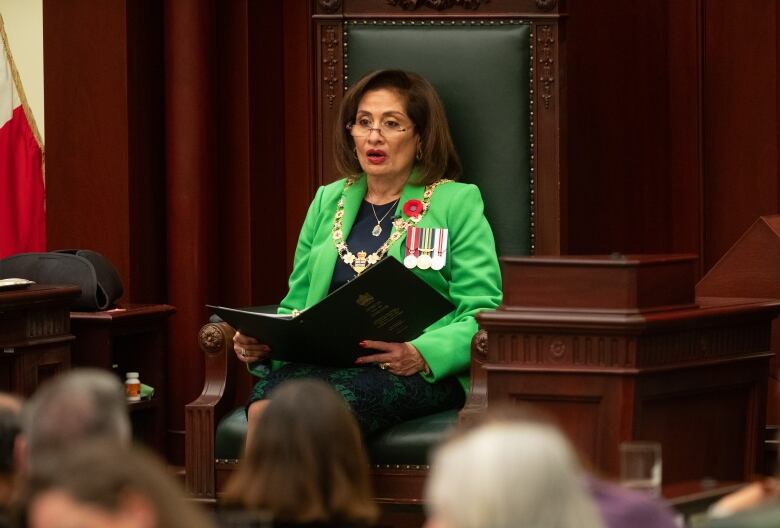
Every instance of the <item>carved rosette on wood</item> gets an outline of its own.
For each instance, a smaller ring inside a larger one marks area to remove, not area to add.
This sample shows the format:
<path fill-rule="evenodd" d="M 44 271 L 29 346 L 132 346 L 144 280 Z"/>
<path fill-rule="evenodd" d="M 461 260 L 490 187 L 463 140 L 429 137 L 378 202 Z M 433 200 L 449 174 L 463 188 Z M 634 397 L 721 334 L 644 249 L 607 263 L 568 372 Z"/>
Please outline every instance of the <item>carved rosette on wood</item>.
<path fill-rule="evenodd" d="M 437 10 L 442 11 L 457 6 L 467 9 L 476 10 L 484 3 L 486 3 L 490 0 L 387 0 L 388 5 L 401 8 L 408 11 L 415 10 L 421 6 L 425 6 Z"/>
<path fill-rule="evenodd" d="M 553 100 L 554 95 L 555 75 L 555 29 L 553 25 L 538 25 L 536 30 L 538 71 L 538 77 L 541 87 L 541 96 L 543 105 L 545 109 L 549 109 Z"/>
<path fill-rule="evenodd" d="M 329 13 L 335 13 L 340 9 L 342 4 L 341 0 L 318 0 L 318 4 L 324 12 Z"/>
<path fill-rule="evenodd" d="M 218 326 L 210 322 L 202 327 L 199 332 L 198 341 L 201 349 L 205 352 L 211 354 L 217 353 L 225 344 L 224 337 Z"/>
<path fill-rule="evenodd" d="M 339 58 L 340 52 L 339 47 L 340 41 L 339 36 L 340 28 L 336 25 L 323 25 L 321 38 L 322 44 L 321 50 L 322 56 L 322 93 L 327 102 L 327 106 L 330 110 L 333 108 L 336 97 L 339 78 L 338 74 Z"/>
<path fill-rule="evenodd" d="M 471 348 L 474 354 L 478 356 L 480 360 L 485 360 L 487 358 L 488 340 L 488 335 L 486 330 L 480 329 L 475 334 L 472 339 Z"/>
<path fill-rule="evenodd" d="M 536 4 L 539 9 L 545 11 L 549 11 L 553 9 L 557 6 L 558 0 L 536 0 Z"/>

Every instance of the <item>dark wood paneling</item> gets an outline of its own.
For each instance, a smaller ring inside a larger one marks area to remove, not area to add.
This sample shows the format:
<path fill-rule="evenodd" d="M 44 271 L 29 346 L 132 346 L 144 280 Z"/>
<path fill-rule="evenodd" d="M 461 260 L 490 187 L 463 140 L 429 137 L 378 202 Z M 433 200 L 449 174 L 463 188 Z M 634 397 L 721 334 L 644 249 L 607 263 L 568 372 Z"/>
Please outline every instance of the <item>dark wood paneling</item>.
<path fill-rule="evenodd" d="M 287 94 L 284 83 L 285 45 L 283 30 L 283 6 L 290 2 L 250 2 L 248 15 L 249 27 L 249 43 L 248 66 L 250 86 L 249 124 L 250 142 L 250 178 L 252 206 L 250 218 L 252 233 L 251 239 L 253 284 L 252 304 L 277 304 L 286 292 L 288 271 L 286 258 L 287 230 L 297 234 L 303 218 L 291 225 L 282 220 L 286 218 L 285 139 L 285 129 L 289 127 L 301 134 L 294 140 L 305 154 L 307 137 L 302 123 L 285 121 L 285 102 L 287 97 L 292 98 L 291 104 L 300 104 L 294 94 Z M 299 67 L 307 68 L 303 62 Z"/>
<path fill-rule="evenodd" d="M 126 3 L 127 29 L 127 102 L 129 201 L 128 206 L 129 239 L 130 263 L 130 285 L 126 301 L 138 303 L 159 303 L 164 301 L 166 294 L 165 262 L 166 258 L 165 244 L 166 240 L 165 187 L 164 98 L 163 29 L 163 4 L 157 0 L 134 0 Z"/>
<path fill-rule="evenodd" d="M 373 16 L 386 16 L 390 15 L 403 16 L 417 15 L 430 17 L 435 16 L 480 16 L 486 14 L 505 14 L 509 16 L 515 16 L 519 14 L 532 14 L 549 13 L 553 14 L 564 11 L 567 4 L 566 0 L 551 1 L 533 0 L 480 0 L 470 3 L 470 6 L 461 5 L 457 2 L 438 2 L 442 8 L 431 7 L 437 3 L 423 0 L 388 0 L 384 2 L 378 2 L 374 0 L 343 0 L 343 11 L 358 16 L 364 15 Z M 329 4 L 338 6 L 339 2 L 331 2 L 327 0 L 319 0 L 316 13 L 324 15 L 332 14 L 334 10 L 328 8 Z M 540 5 L 547 6 L 543 9 Z"/>
<path fill-rule="evenodd" d="M 120 2 L 77 0 L 68 3 L 48 0 L 43 3 L 44 27 L 45 107 L 46 111 L 47 230 L 49 248 L 79 247 L 94 249 L 106 255 L 117 267 L 125 287 L 124 301 L 160 302 L 164 296 L 164 179 L 162 61 L 160 50 L 162 41 L 161 6 L 156 1 Z"/>
<path fill-rule="evenodd" d="M 107 1 L 75 0 L 68 2 L 45 0 L 43 4 L 44 38 L 44 78 L 46 137 L 47 237 L 49 248 L 82 247 L 97 250 L 109 258 L 119 271 L 127 292 L 132 291 L 134 279 L 131 275 L 129 190 L 130 186 L 128 108 L 127 25 L 125 1 Z"/>
<path fill-rule="evenodd" d="M 615 0 L 595 3 L 572 2 L 568 7 L 569 179 L 570 253 L 633 252 L 693 252 L 702 255 L 701 272 L 705 272 L 758 216 L 778 211 L 778 167 L 776 35 L 777 8 L 774 0 L 761 0 L 748 5 L 724 0 L 696 0 L 648 2 Z"/>
<path fill-rule="evenodd" d="M 684 38 L 695 41 L 695 32 L 690 36 L 690 27 L 679 28 L 678 24 L 692 18 L 685 10 L 689 2 L 654 2 L 616 0 L 601 2 L 571 2 L 567 21 L 569 105 L 569 252 L 574 253 L 607 253 L 615 251 L 644 253 L 697 250 L 690 246 L 698 237 L 696 226 L 680 225 L 677 216 L 688 217 L 686 212 L 697 186 L 680 185 L 681 174 L 695 167 L 696 136 L 676 143 L 680 132 L 669 133 L 678 126 L 695 130 L 696 114 L 689 109 L 671 119 L 672 110 L 680 107 L 681 94 L 676 91 L 696 92 L 696 69 L 689 67 L 694 58 L 685 53 L 670 61 L 669 57 L 677 52 L 670 47 Z M 675 192 L 685 192 L 681 206 L 668 198 Z M 685 17 L 677 20 L 678 9 Z M 696 178 L 696 172 L 685 176 Z"/>
<path fill-rule="evenodd" d="M 252 201 L 250 175 L 251 138 L 250 133 L 250 91 L 248 57 L 249 28 L 247 15 L 248 7 L 246 0 L 221 2 L 216 5 L 215 44 L 218 48 L 216 79 L 217 98 L 219 109 L 215 116 L 219 133 L 215 136 L 218 158 L 219 202 L 212 204 L 213 220 L 217 225 L 220 240 L 216 241 L 230 257 L 217 260 L 218 274 L 212 280 L 216 283 L 210 292 L 215 296 L 210 302 L 231 305 L 245 306 L 251 305 L 252 279 L 251 236 L 255 227 L 250 220 Z M 240 281 L 232 280 L 237 277 L 242 277 Z"/>
<path fill-rule="evenodd" d="M 311 2 L 284 2 L 283 22 L 284 26 L 284 79 L 285 97 L 284 101 L 285 177 L 286 216 L 285 221 L 287 228 L 286 251 L 288 272 L 292 270 L 293 253 L 297 242 L 298 230 L 292 227 L 301 225 L 309 204 L 314 195 L 315 172 L 314 167 L 314 100 L 312 67 L 313 63 L 312 49 Z"/>
<path fill-rule="evenodd" d="M 722 0 L 705 0 L 701 14 L 704 28 L 704 45 L 703 124 L 705 177 L 704 186 L 704 240 L 703 261 L 707 269 L 716 262 L 758 216 L 778 212 L 777 127 L 776 1 L 772 0 L 755 0 L 748 5 Z"/>
<path fill-rule="evenodd" d="M 178 309 L 170 324 L 168 366 L 169 373 L 168 426 L 169 456 L 174 463 L 182 464 L 184 459 L 184 425 L 183 406 L 198 395 L 203 377 L 202 357 L 192 339 L 208 316 L 205 307 L 217 269 L 214 263 L 217 257 L 216 226 L 212 209 L 215 186 L 213 180 L 217 161 L 215 145 L 217 104 L 214 86 L 216 82 L 215 13 L 213 2 L 191 2 L 187 0 L 169 0 L 165 2 L 166 130 L 167 173 L 166 184 L 168 301 Z"/>
<path fill-rule="evenodd" d="M 702 242 L 702 196 L 701 113 L 701 25 L 699 19 L 699 0 L 676 1 L 669 0 L 666 21 L 668 25 L 668 46 L 666 54 L 668 81 L 666 88 L 668 92 L 668 126 L 667 141 L 669 157 L 668 167 L 659 167 L 660 171 L 670 173 L 665 198 L 669 202 L 671 227 L 667 247 L 668 252 L 701 254 Z M 703 271 L 699 260 L 699 272 Z"/>

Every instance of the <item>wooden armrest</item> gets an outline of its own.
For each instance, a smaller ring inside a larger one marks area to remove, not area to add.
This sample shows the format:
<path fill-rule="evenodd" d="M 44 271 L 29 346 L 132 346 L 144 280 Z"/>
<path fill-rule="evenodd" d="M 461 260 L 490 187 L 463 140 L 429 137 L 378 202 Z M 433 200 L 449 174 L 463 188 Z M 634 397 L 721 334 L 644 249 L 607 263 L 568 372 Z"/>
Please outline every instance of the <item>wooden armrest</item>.
<path fill-rule="evenodd" d="M 185 465 L 186 472 L 185 485 L 188 493 L 197 498 L 211 498 L 215 497 L 214 448 L 216 424 L 234 402 L 236 360 L 233 353 L 233 336 L 236 331 L 225 322 L 205 324 L 200 330 L 198 336 L 198 343 L 204 354 L 205 375 L 203 389 L 199 397 L 185 406 L 185 432 L 186 436 Z"/>
<path fill-rule="evenodd" d="M 487 407 L 487 376 L 482 366 L 487 358 L 488 340 L 487 330 L 481 329 L 472 337 L 471 348 L 471 359 L 470 386 L 464 407 L 459 414 L 459 421 L 463 422 L 467 421 L 476 415 L 485 411 Z"/>
<path fill-rule="evenodd" d="M 236 331 L 225 322 L 206 323 L 200 330 L 198 336 L 198 345 L 204 353 L 204 385 L 200 396 L 186 407 L 215 407 L 224 399 L 232 402 L 231 394 L 225 395 L 226 391 L 231 391 L 234 386 L 234 368 L 231 368 L 231 363 L 234 359 L 232 338 Z"/>

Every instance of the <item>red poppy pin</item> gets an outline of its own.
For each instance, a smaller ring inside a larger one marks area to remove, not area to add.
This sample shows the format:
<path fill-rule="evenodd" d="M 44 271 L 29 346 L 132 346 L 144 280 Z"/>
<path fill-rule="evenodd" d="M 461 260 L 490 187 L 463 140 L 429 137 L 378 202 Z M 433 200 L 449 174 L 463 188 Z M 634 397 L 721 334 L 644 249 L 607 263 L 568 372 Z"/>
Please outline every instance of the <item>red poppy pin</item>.
<path fill-rule="evenodd" d="M 409 217 L 414 217 L 421 214 L 423 211 L 424 205 L 421 201 L 414 199 L 410 199 L 404 203 L 403 208 L 403 213 Z"/>

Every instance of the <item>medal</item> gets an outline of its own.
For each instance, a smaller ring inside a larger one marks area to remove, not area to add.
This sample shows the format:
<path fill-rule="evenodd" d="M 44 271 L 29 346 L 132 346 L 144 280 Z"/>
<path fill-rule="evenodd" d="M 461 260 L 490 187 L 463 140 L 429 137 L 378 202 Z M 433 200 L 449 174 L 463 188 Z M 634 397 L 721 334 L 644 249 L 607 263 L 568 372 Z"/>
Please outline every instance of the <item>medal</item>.
<path fill-rule="evenodd" d="M 351 266 L 358 274 L 362 273 L 368 266 L 367 258 L 367 253 L 364 251 L 358 251 L 354 261 Z"/>
<path fill-rule="evenodd" d="M 419 228 L 422 232 L 420 238 L 420 243 L 419 250 L 420 254 L 417 260 L 417 267 L 420 269 L 425 270 L 430 268 L 432 264 L 431 254 L 433 250 L 432 237 L 433 239 L 433 229 L 429 228 Z"/>
<path fill-rule="evenodd" d="M 407 229 L 406 250 L 406 255 L 403 262 L 404 266 L 410 269 L 414 268 L 417 264 L 417 247 L 419 240 L 419 228 L 414 227 L 410 227 Z"/>
<path fill-rule="evenodd" d="M 445 228 L 436 228 L 434 236 L 434 254 L 432 258 L 431 268 L 435 270 L 441 270 L 444 266 L 446 262 L 446 251 L 448 230 Z"/>

